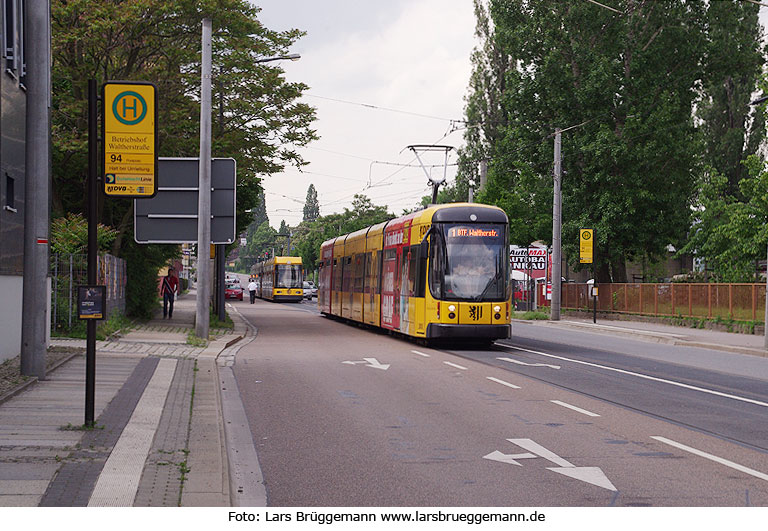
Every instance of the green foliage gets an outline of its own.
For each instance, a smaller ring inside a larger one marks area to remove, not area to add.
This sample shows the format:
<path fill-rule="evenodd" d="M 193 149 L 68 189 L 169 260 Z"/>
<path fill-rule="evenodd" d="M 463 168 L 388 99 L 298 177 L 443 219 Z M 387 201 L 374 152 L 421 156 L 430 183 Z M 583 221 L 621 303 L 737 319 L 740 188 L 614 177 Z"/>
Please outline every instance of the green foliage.
<path fill-rule="evenodd" d="M 551 239 L 553 135 L 557 127 L 569 129 L 562 134 L 564 254 L 578 271 L 578 228 L 596 228 L 596 280 L 626 282 L 626 260 L 642 260 L 654 263 L 664 257 L 668 243 L 681 248 L 690 224 L 690 210 L 705 161 L 727 177 L 732 196 L 745 169 L 739 164 L 746 154 L 754 153 L 764 135 L 762 115 L 749 126 L 749 98 L 764 60 L 756 5 L 732 1 L 699 3 L 676 0 L 649 2 L 618 0 L 612 4 L 621 14 L 588 2 L 515 2 L 474 0 L 479 44 L 472 57 L 473 69 L 466 109 L 467 125 L 455 188 L 463 200 L 468 179 L 478 180 L 479 161 L 489 161 L 487 186 L 476 197 L 478 201 L 500 205 L 510 217 L 512 241 L 520 244 Z"/>
<path fill-rule="evenodd" d="M 54 253 L 71 254 L 83 254 L 87 252 L 88 242 L 88 222 L 81 213 L 69 213 L 65 216 L 52 220 L 50 228 L 51 250 Z M 99 251 L 108 251 L 112 242 L 118 237 L 118 231 L 102 224 L 97 225 L 97 244 Z"/>
<path fill-rule="evenodd" d="M 199 150 L 199 118 L 201 19 L 208 17 L 213 21 L 213 115 L 212 156 L 237 159 L 237 234 L 244 230 L 251 218 L 243 212 L 258 202 L 260 176 L 278 172 L 287 164 L 300 166 L 304 163 L 296 149 L 318 137 L 310 125 L 315 118 L 314 109 L 299 101 L 306 85 L 285 81 L 279 63 L 256 63 L 257 58 L 286 54 L 302 33 L 296 29 L 278 33 L 263 26 L 257 18 L 258 9 L 245 0 L 223 0 L 195 2 L 187 0 L 76 0 L 51 3 L 53 69 L 52 67 L 53 103 L 52 111 L 53 211 L 60 216 L 67 212 L 86 212 L 87 130 L 87 80 L 149 80 L 157 86 L 159 156 L 196 156 Z M 132 200 L 99 197 L 98 220 L 120 232 L 112 244 L 112 254 L 128 259 L 128 314 L 149 317 L 155 300 L 154 278 L 158 266 L 179 253 L 176 246 L 137 248 L 132 239 Z"/>
<path fill-rule="evenodd" d="M 373 205 L 370 199 L 364 195 L 356 194 L 352 202 L 352 210 L 345 208 L 343 213 L 337 213 L 323 216 L 312 222 L 303 222 L 294 229 L 292 240 L 295 255 L 301 256 L 305 268 L 309 270 L 314 269 L 318 259 L 321 244 L 326 240 L 364 228 L 394 218 L 393 214 L 389 213 L 386 206 Z"/>
<path fill-rule="evenodd" d="M 303 210 L 303 221 L 308 222 L 316 221 L 320 215 L 320 207 L 316 190 L 313 184 L 310 184 L 308 189 L 304 207 Z"/>
<path fill-rule="evenodd" d="M 705 259 L 708 269 L 712 269 L 712 277 L 719 282 L 750 282 L 755 280 L 755 262 L 764 258 L 768 241 L 768 167 L 756 156 L 750 156 L 745 164 L 749 174 L 738 183 L 737 196 L 746 199 L 740 199 L 729 193 L 728 178 L 714 170 L 706 174 L 702 182 L 696 206 L 696 220 L 688 241 L 679 253 L 694 253 Z"/>

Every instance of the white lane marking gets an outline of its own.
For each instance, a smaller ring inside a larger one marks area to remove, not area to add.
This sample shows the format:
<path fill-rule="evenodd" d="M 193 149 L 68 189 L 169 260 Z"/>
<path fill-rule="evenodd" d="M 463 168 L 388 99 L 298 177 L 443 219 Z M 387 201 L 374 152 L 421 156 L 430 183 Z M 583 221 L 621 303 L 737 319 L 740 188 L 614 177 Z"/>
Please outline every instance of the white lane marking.
<path fill-rule="evenodd" d="M 158 363 L 129 420 L 108 458 L 94 488 L 88 503 L 88 507 L 131 507 L 138 490 L 144 464 L 149 454 L 176 368 L 177 359 L 161 358 Z"/>
<path fill-rule="evenodd" d="M 548 367 L 554 369 L 560 369 L 561 367 L 557 365 L 544 364 L 540 363 L 529 363 L 514 359 L 505 357 L 498 357 L 495 359 L 499 360 L 504 361 L 515 364 L 534 367 Z"/>
<path fill-rule="evenodd" d="M 705 458 L 763 480 L 768 481 L 768 474 L 762 473 L 717 456 L 707 453 L 660 436 L 651 436 L 651 438 L 658 441 Z"/>
<path fill-rule="evenodd" d="M 572 405 L 561 401 L 555 400 L 551 400 L 550 402 L 573 410 L 591 417 L 600 417 L 600 415 L 578 407 Z"/>
<path fill-rule="evenodd" d="M 507 345 L 499 345 L 507 348 L 519 350 L 533 353 L 547 357 L 574 363 L 598 368 L 619 373 L 668 384 L 713 395 L 753 404 L 764 407 L 768 407 L 768 403 L 712 390 L 652 376 L 589 362 L 558 356 Z"/>
<path fill-rule="evenodd" d="M 429 354 L 423 353 L 415 350 L 411 350 L 412 353 L 425 357 L 431 357 L 431 355 Z"/>
<path fill-rule="evenodd" d="M 514 389 L 520 389 L 520 387 L 515 385 L 493 377 L 485 377 L 489 380 L 500 384 Z"/>
<path fill-rule="evenodd" d="M 506 439 L 510 442 L 519 446 L 528 451 L 528 453 L 518 454 L 505 454 L 497 450 L 484 456 L 482 458 L 518 466 L 523 466 L 516 460 L 541 457 L 559 466 L 546 468 L 551 471 L 613 491 L 617 490 L 599 467 L 578 467 L 569 462 L 530 439 Z"/>
<path fill-rule="evenodd" d="M 364 364 L 368 367 L 384 370 L 386 370 L 391 366 L 388 364 L 382 364 L 375 358 L 363 358 L 363 361 L 343 361 L 340 363 L 354 365 L 360 364 Z"/>
<path fill-rule="evenodd" d="M 450 366 L 463 370 L 468 370 L 467 367 L 466 367 L 456 364 L 446 361 L 443 362 L 443 363 Z"/>

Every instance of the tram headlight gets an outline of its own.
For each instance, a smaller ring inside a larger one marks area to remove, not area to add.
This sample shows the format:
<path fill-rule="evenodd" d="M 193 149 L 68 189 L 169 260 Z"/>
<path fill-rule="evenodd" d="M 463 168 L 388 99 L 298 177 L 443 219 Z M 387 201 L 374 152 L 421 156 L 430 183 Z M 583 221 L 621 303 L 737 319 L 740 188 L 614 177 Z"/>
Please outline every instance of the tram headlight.
<path fill-rule="evenodd" d="M 450 305 L 449 304 L 448 309 L 450 312 L 455 312 L 456 308 L 455 305 Z"/>
<path fill-rule="evenodd" d="M 495 306 L 494 307 L 494 312 L 499 313 L 501 309 L 502 308 L 498 305 L 497 305 Z"/>
<path fill-rule="evenodd" d="M 456 306 L 452 304 L 448 306 L 449 314 L 448 313 L 448 318 L 452 320 L 456 318 L 456 313 L 455 315 L 456 307 Z"/>

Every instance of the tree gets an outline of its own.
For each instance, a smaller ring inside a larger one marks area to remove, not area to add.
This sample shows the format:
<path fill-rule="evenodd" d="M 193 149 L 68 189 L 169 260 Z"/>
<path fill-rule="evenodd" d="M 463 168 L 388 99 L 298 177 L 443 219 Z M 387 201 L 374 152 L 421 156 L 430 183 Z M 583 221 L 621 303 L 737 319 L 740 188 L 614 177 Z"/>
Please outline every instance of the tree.
<path fill-rule="evenodd" d="M 653 2 L 626 0 L 617 3 L 619 14 L 589 2 L 511 2 L 492 0 L 490 9 L 496 46 L 504 53 L 506 63 L 516 67 L 507 71 L 498 97 L 506 122 L 490 144 L 488 188 L 479 199 L 502 205 L 510 217 L 514 239 L 551 241 L 553 134 L 556 127 L 578 126 L 563 134 L 563 236 L 565 255 L 576 261 L 579 227 L 596 228 L 596 280 L 626 282 L 626 261 L 646 257 L 653 260 L 665 255 L 667 244 L 677 244 L 687 233 L 698 162 L 692 111 L 697 95 L 695 88 L 701 74 L 706 4 L 681 1 Z"/>
<path fill-rule="evenodd" d="M 703 181 L 696 206 L 697 218 L 692 228 L 692 234 L 680 253 L 693 253 L 705 259 L 707 268 L 716 280 L 722 282 L 749 282 L 756 281 L 755 261 L 764 259 L 768 242 L 768 168 L 758 156 L 752 155 L 746 162 L 747 175 L 738 184 L 738 189 L 735 194 L 729 193 L 730 187 L 729 179 L 715 170 L 708 171 Z"/>
<path fill-rule="evenodd" d="M 759 6 L 754 4 L 729 0 L 710 3 L 707 13 L 707 31 L 706 54 L 702 81 L 703 95 L 697 114 L 702 122 L 699 128 L 702 140 L 704 163 L 728 179 L 727 193 L 734 197 L 739 194 L 740 182 L 747 177 L 747 169 L 743 162 L 748 155 L 756 153 L 765 135 L 765 118 L 762 112 L 755 113 L 754 119 L 750 119 L 751 108 L 749 104 L 752 94 L 755 90 L 765 59 L 761 43 L 763 35 L 758 18 Z"/>
<path fill-rule="evenodd" d="M 313 184 L 310 184 L 308 189 L 304 207 L 303 210 L 303 221 L 314 221 L 320 217 L 320 207 L 317 195 L 317 192 Z"/>
<path fill-rule="evenodd" d="M 112 0 L 72 0 L 51 5 L 53 66 L 52 70 L 53 102 L 52 112 L 53 204 L 54 213 L 85 212 L 87 152 L 87 79 L 96 79 L 98 83 L 116 79 L 153 81 L 158 88 L 158 133 L 161 156 L 195 156 L 199 150 L 199 143 L 200 27 L 202 18 L 211 18 L 215 29 L 213 39 L 215 73 L 213 81 L 215 109 L 212 155 L 234 157 L 237 161 L 237 234 L 250 222 L 243 209 L 252 207 L 260 191 L 259 175 L 274 173 L 288 164 L 304 164 L 295 148 L 317 137 L 311 126 L 315 111 L 298 100 L 306 85 L 286 82 L 277 63 L 259 64 L 253 59 L 271 55 L 283 55 L 302 34 L 298 31 L 274 32 L 264 27 L 257 18 L 258 9 L 243 0 L 207 0 L 196 2 L 185 0 L 126 0 L 117 4 Z M 133 241 L 132 200 L 99 197 L 99 221 L 120 231 L 112 246 L 112 253 L 133 260 L 128 263 L 128 296 L 139 302 L 132 309 L 143 315 L 150 313 L 154 286 L 147 281 L 167 259 L 179 253 L 176 246 L 140 246 Z M 143 289 L 147 296 L 136 295 Z"/>

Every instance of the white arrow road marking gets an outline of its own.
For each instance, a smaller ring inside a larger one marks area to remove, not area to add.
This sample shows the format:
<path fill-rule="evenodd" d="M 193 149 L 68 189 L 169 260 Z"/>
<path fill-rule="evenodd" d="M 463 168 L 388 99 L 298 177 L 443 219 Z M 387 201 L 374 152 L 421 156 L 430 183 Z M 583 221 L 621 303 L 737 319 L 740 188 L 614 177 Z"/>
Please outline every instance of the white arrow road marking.
<path fill-rule="evenodd" d="M 521 447 L 530 453 L 511 455 L 495 451 L 483 457 L 486 459 L 497 461 L 504 463 L 523 466 L 515 460 L 537 457 L 542 457 L 560 467 L 547 467 L 547 469 L 577 480 L 583 481 L 602 488 L 613 491 L 618 491 L 615 487 L 605 475 L 599 467 L 577 467 L 566 460 L 558 456 L 530 439 L 507 439 L 508 441 Z"/>
<path fill-rule="evenodd" d="M 618 491 L 615 487 L 604 474 L 600 468 L 596 467 L 572 467 L 570 468 L 547 468 L 547 469 L 575 479 L 583 481 L 611 491 Z"/>
<path fill-rule="evenodd" d="M 387 370 L 390 366 L 390 364 L 382 364 L 375 358 L 363 358 L 363 361 L 344 361 L 341 363 L 353 365 L 360 364 L 365 364 L 369 367 L 383 370 Z"/>
<path fill-rule="evenodd" d="M 509 441 L 539 456 L 544 458 L 561 467 L 575 467 L 572 464 L 530 439 L 506 439 Z"/>
<path fill-rule="evenodd" d="M 498 357 L 497 360 L 499 360 L 521 365 L 535 367 L 548 367 L 554 369 L 560 369 L 561 367 L 557 365 L 553 365 L 540 363 L 528 363 L 513 359 L 505 357 Z"/>
<path fill-rule="evenodd" d="M 382 364 L 375 358 L 362 358 L 370 364 L 370 365 L 367 366 L 374 368 L 383 370 L 387 370 L 390 366 L 389 364 Z"/>
<path fill-rule="evenodd" d="M 517 454 L 512 455 L 503 453 L 499 451 L 495 451 L 483 457 L 483 458 L 504 463 L 511 464 L 518 466 L 523 466 L 519 463 L 515 459 L 523 459 L 534 458 L 539 457 L 531 453 Z"/>

